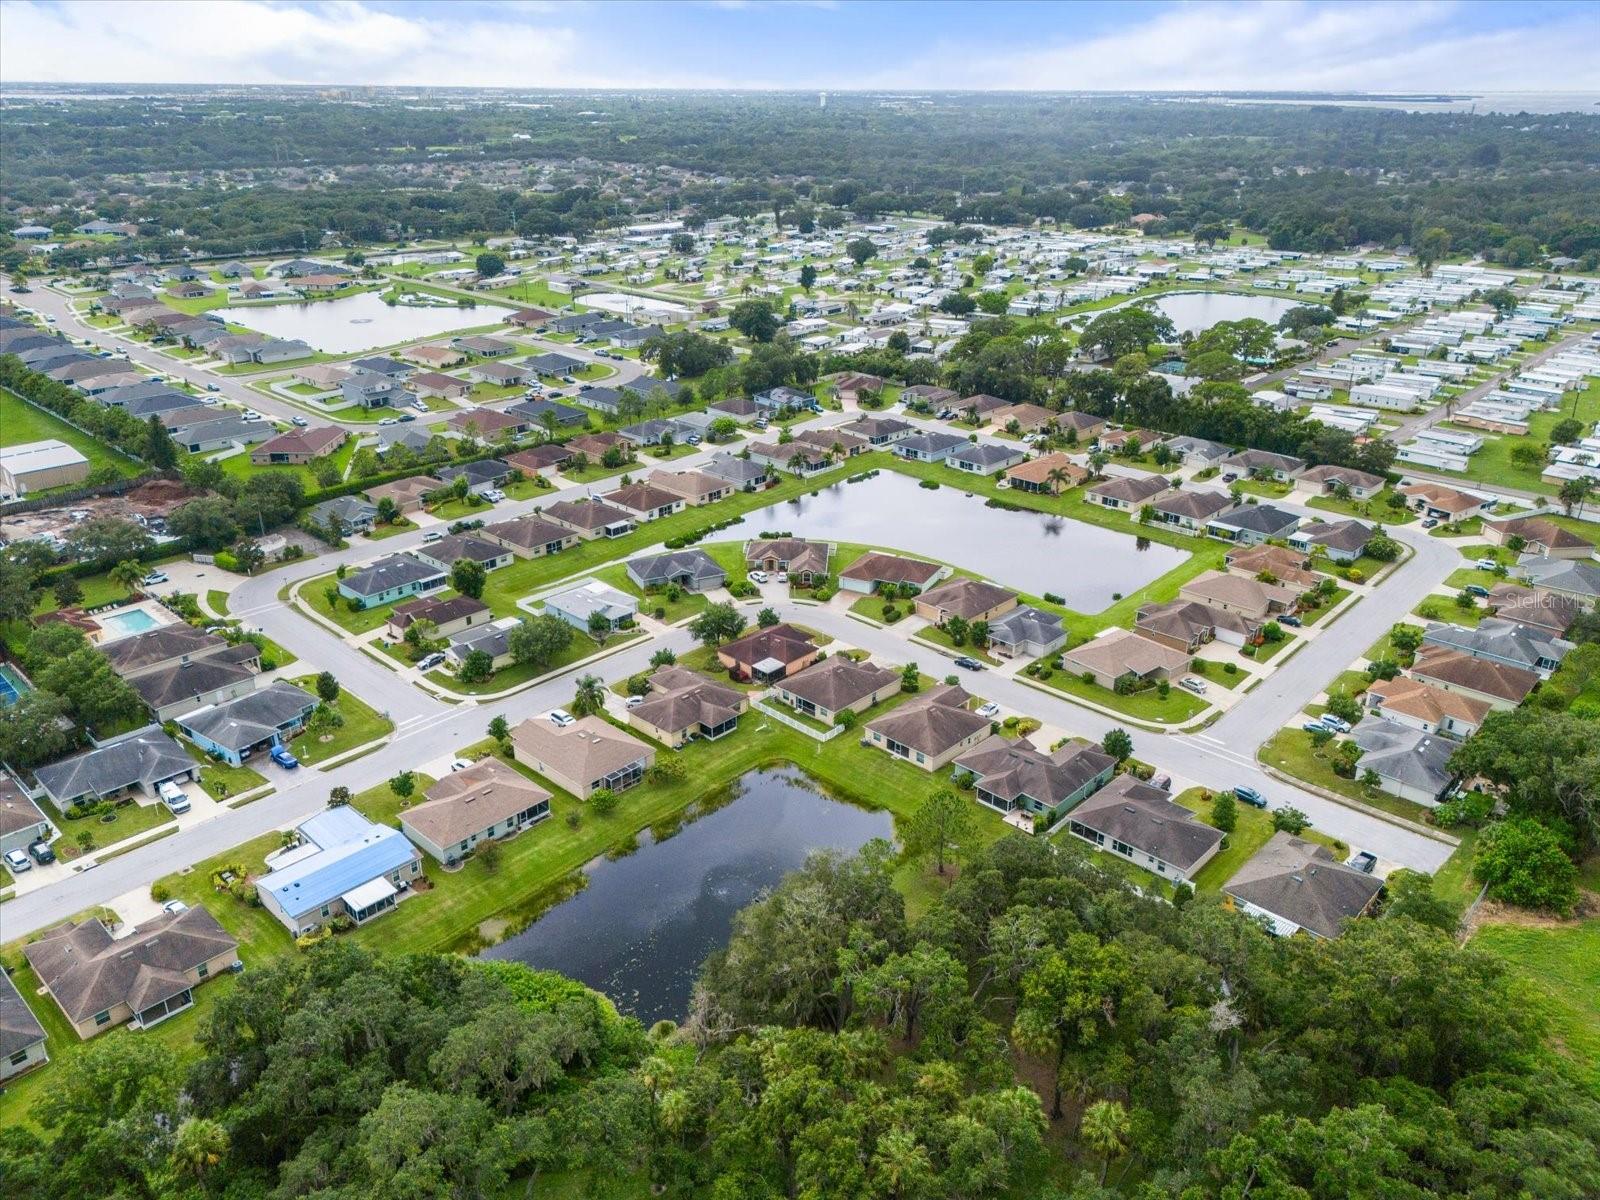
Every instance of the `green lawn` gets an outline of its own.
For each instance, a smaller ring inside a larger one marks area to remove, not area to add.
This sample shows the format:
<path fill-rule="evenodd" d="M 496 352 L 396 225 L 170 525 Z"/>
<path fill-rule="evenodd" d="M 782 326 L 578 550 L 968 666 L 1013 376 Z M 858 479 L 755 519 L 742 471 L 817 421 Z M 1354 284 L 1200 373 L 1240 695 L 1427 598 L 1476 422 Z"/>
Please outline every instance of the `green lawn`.
<path fill-rule="evenodd" d="M 997 658 L 981 650 L 977 649 L 969 642 L 958 646 L 949 633 L 944 629 L 934 625 L 928 625 L 915 634 L 918 638 L 949 649 L 956 654 L 969 656 L 985 663 L 993 665 L 999 662 Z"/>
<path fill-rule="evenodd" d="M 500 692 L 564 667 L 599 652 L 601 648 L 588 634 L 575 631 L 573 639 L 568 648 L 547 665 L 510 665 L 494 673 L 488 680 L 473 684 L 462 683 L 452 674 L 437 670 L 428 673 L 427 678 L 447 689 L 464 695 L 479 695 Z M 608 649 L 643 635 L 639 630 L 631 634 L 620 633 L 607 640 Z M 393 656 L 400 657 L 398 651 L 390 651 Z"/>
<path fill-rule="evenodd" d="M 1270 813 L 1236 801 L 1236 827 L 1215 855 L 1191 880 L 1198 891 L 1218 891 L 1256 851 L 1268 841 L 1275 831 Z M 1211 825 L 1211 792 L 1203 788 L 1191 788 L 1175 797 L 1175 801 L 1195 812 L 1204 824 Z M 1301 835 L 1340 851 L 1344 844 L 1314 830 L 1308 829 Z"/>
<path fill-rule="evenodd" d="M 1311 626 L 1326 618 L 1331 612 L 1351 594 L 1350 589 L 1338 586 L 1330 597 L 1326 597 L 1321 607 L 1311 612 L 1301 614 L 1301 618 L 1305 625 Z"/>
<path fill-rule="evenodd" d="M 1444 582 L 1445 586 L 1458 590 L 1470 585 L 1476 585 L 1491 589 L 1506 580 L 1492 571 L 1487 571 L 1474 567 L 1464 567 L 1452 572 Z"/>
<path fill-rule="evenodd" d="M 243 481 L 258 475 L 291 476 L 299 479 L 305 489 L 314 490 L 320 486 L 316 477 L 316 468 L 312 465 L 296 465 L 282 464 L 258 466 L 251 462 L 250 449 L 219 460 L 224 472 Z M 342 481 L 357 447 L 357 438 L 352 436 L 336 451 L 324 460 L 332 463 Z"/>
<path fill-rule="evenodd" d="M 663 611 L 660 618 L 670 624 L 696 614 L 705 608 L 709 600 L 703 593 L 681 591 L 677 600 L 669 600 L 664 590 L 657 589 L 647 593 L 638 587 L 629 576 L 624 565 L 617 563 L 594 572 L 595 578 L 629 595 L 640 598 L 640 612 L 655 615 L 658 609 Z"/>
<path fill-rule="evenodd" d="M 1281 730 L 1261 746 L 1257 756 L 1262 762 L 1273 766 L 1293 777 L 1390 813 L 1420 823 L 1426 823 L 1427 810 L 1421 805 L 1392 796 L 1378 789 L 1368 789 L 1355 780 L 1345 778 L 1336 774 L 1327 758 L 1313 747 L 1310 734 L 1297 727 Z"/>
<path fill-rule="evenodd" d="M 392 732 L 394 723 L 347 690 L 343 690 L 332 705 L 344 718 L 345 724 L 327 735 L 301 734 L 291 745 L 292 753 L 304 766 L 325 761 L 353 748 L 364 745 Z M 315 694 L 315 676 L 307 676 L 290 681 Z"/>
<path fill-rule="evenodd" d="M 118 805 L 109 821 L 102 817 L 67 817 L 47 799 L 41 799 L 38 804 L 61 832 L 62 836 L 56 844 L 59 852 L 68 847 L 74 857 L 80 852 L 82 836 L 86 833 L 92 837 L 92 850 L 105 848 L 130 837 L 150 831 L 174 820 L 173 814 L 161 803 L 139 804 L 132 801 Z"/>
<path fill-rule="evenodd" d="M 213 760 L 197 747 L 185 740 L 183 744 L 190 755 L 203 765 L 199 785 L 212 798 L 220 801 L 251 790 L 266 783 L 266 778 L 247 766 L 235 767 L 223 761 Z"/>
<path fill-rule="evenodd" d="M 1600 1093 L 1600 918 L 1592 918 L 1558 928 L 1534 928 L 1504 924 L 1490 924 L 1479 927 L 1470 944 L 1503 959 L 1531 990 L 1550 1025 L 1557 1047 L 1571 1058 L 1593 1091 Z"/>
<path fill-rule="evenodd" d="M 1308 507 L 1344 516 L 1368 519 L 1387 526 L 1403 525 L 1419 520 L 1419 514 L 1406 507 L 1391 507 L 1387 502 L 1390 496 L 1394 494 L 1392 488 L 1386 487 L 1369 500 L 1344 500 L 1331 496 L 1316 497 L 1308 501 Z"/>
<path fill-rule="evenodd" d="M 88 459 L 90 473 L 106 468 L 112 468 L 124 476 L 136 475 L 142 468 L 138 463 L 61 420 L 52 414 L 28 404 L 18 395 L 8 389 L 0 389 L 0 446 L 8 447 L 40 440 L 55 439 L 74 447 Z"/>
<path fill-rule="evenodd" d="M 1397 662 L 1401 661 L 1401 657 L 1391 643 L 1390 634 L 1386 633 L 1383 637 L 1365 652 L 1364 657 L 1371 661 L 1376 661 L 1382 659 L 1389 659 Z M 1400 624 L 1406 628 L 1414 630 L 1420 635 L 1424 630 L 1422 625 L 1406 622 Z"/>
<path fill-rule="evenodd" d="M 1479 607 L 1463 608 L 1456 603 L 1455 598 L 1435 595 L 1426 598 L 1413 609 L 1413 614 L 1425 620 L 1438 621 L 1474 629 L 1488 613 L 1486 608 Z"/>
<path fill-rule="evenodd" d="M 1600 417 L 1600 381 L 1591 381 L 1585 389 L 1568 393 L 1557 410 L 1532 413 L 1529 419 L 1529 432 L 1525 435 L 1486 436 L 1484 446 L 1469 458 L 1467 472 L 1434 472 L 1488 484 L 1517 488 L 1553 495 L 1558 488 L 1542 479 L 1543 463 L 1524 467 L 1512 460 L 1511 451 L 1519 442 L 1548 443 L 1555 424 L 1570 418 L 1577 419 L 1588 430 Z M 1445 422 L 1443 427 L 1469 433 L 1483 432 Z"/>
<path fill-rule="evenodd" d="M 1209 707 L 1208 702 L 1175 685 L 1171 686 L 1166 698 L 1162 699 L 1155 688 L 1129 695 L 1120 695 L 1095 683 L 1088 683 L 1069 671 L 1054 670 L 1050 678 L 1038 681 L 1045 687 L 1085 700 L 1137 720 L 1166 724 L 1181 723 L 1193 719 Z M 1047 655 L 1047 664 L 1055 658 Z"/>
<path fill-rule="evenodd" d="M 229 593 L 219 590 L 208 590 L 206 594 L 206 604 L 219 616 L 226 616 L 228 612 L 228 601 Z"/>

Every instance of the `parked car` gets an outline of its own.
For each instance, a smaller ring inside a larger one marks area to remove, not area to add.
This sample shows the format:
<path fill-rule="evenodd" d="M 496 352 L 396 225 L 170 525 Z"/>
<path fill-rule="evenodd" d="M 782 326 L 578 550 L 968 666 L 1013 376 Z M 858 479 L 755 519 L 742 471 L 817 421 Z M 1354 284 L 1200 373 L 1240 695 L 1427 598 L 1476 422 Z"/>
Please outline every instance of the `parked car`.
<path fill-rule="evenodd" d="M 575 723 L 576 718 L 564 709 L 556 708 L 549 713 L 549 720 L 559 728 L 564 728 Z"/>
<path fill-rule="evenodd" d="M 155 586 L 169 582 L 169 577 L 164 571 L 156 570 L 146 575 L 141 581 L 144 586 Z"/>
<path fill-rule="evenodd" d="M 1430 529 L 1436 527 L 1439 523 L 1437 519 L 1431 517 L 1424 519 L 1421 523 L 1421 528 Z"/>
<path fill-rule="evenodd" d="M 158 793 L 161 801 L 173 814 L 180 814 L 188 812 L 192 806 L 188 797 L 176 784 L 169 780 L 158 785 Z"/>
<path fill-rule="evenodd" d="M 435 652 L 426 656 L 417 663 L 418 669 L 424 671 L 432 670 L 442 665 L 445 661 L 445 655 L 441 652 Z"/>
<path fill-rule="evenodd" d="M 1349 859 L 1347 865 L 1366 874 L 1372 874 L 1375 869 L 1377 861 L 1375 856 L 1371 852 L 1359 851 Z"/>
<path fill-rule="evenodd" d="M 506 500 L 506 494 L 498 488 L 491 488 L 485 490 L 481 493 L 484 499 L 492 503 L 498 503 Z"/>
<path fill-rule="evenodd" d="M 422 544 L 426 544 L 442 540 L 445 534 L 436 528 L 425 531 L 421 539 Z"/>
<path fill-rule="evenodd" d="M 1292 614 L 1282 614 L 1277 619 L 1279 624 L 1296 628 L 1302 627 L 1303 623 L 1301 618 Z"/>
<path fill-rule="evenodd" d="M 381 418 L 378 424 L 381 426 L 392 426 L 399 423 L 398 418 L 392 417 Z"/>
<path fill-rule="evenodd" d="M 577 383 L 576 379 L 570 375 L 563 375 L 561 378 L 561 382 L 568 385 L 573 385 Z"/>
<path fill-rule="evenodd" d="M 983 664 L 968 656 L 960 656 L 953 660 L 955 665 L 964 669 L 972 671 L 981 671 L 985 669 Z"/>
<path fill-rule="evenodd" d="M 242 420 L 249 422 L 258 422 L 264 420 L 263 415 L 257 411 L 252 409 L 245 409 L 242 415 Z"/>
<path fill-rule="evenodd" d="M 455 757 L 449 766 L 452 773 L 467 769 L 473 765 L 472 761 L 463 757 Z"/>
<path fill-rule="evenodd" d="M 1222 476 L 1222 481 L 1225 483 L 1231 483 L 1236 481 L 1239 477 L 1237 473 L 1233 472 L 1229 472 Z"/>
<path fill-rule="evenodd" d="M 189 906 L 182 900 L 174 899 L 166 902 L 162 905 L 162 911 L 167 914 L 172 915 L 179 914 L 187 910 Z"/>
<path fill-rule="evenodd" d="M 625 706 L 630 709 L 640 706 L 645 700 L 644 696 L 635 695 L 627 698 Z"/>
<path fill-rule="evenodd" d="M 1256 789 L 1240 784 L 1233 789 L 1234 794 L 1238 800 L 1259 809 L 1266 810 L 1267 802 L 1264 796 Z"/>
<path fill-rule="evenodd" d="M 1475 560 L 1474 566 L 1478 569 L 1488 571 L 1494 571 L 1499 564 L 1494 558 L 1483 557 Z"/>
<path fill-rule="evenodd" d="M 205 385 L 205 390 L 209 392 L 221 392 L 220 386 L 214 383 L 209 383 Z"/>
<path fill-rule="evenodd" d="M 1323 713 L 1319 720 L 1324 727 L 1338 733 L 1348 733 L 1351 727 L 1347 721 L 1331 713 Z"/>
<path fill-rule="evenodd" d="M 761 584 L 765 584 L 769 582 L 769 576 L 765 571 L 759 570 L 753 570 L 748 573 L 748 578 L 750 582 Z"/>
<path fill-rule="evenodd" d="M 980 716 L 992 719 L 1000 714 L 1000 707 L 995 702 L 988 702 L 978 708 L 976 713 Z"/>
<path fill-rule="evenodd" d="M 295 416 L 290 418 L 291 424 L 301 428 L 308 427 L 309 423 L 305 417 Z"/>
<path fill-rule="evenodd" d="M 400 423 L 408 423 L 413 422 L 417 419 L 415 413 L 401 413 L 396 419 Z"/>
<path fill-rule="evenodd" d="M 27 854 L 20 850 L 14 849 L 5 853 L 4 860 L 7 867 L 14 876 L 32 869 L 33 865 Z"/>
<path fill-rule="evenodd" d="M 788 576 L 786 571 L 779 571 L 776 575 L 776 582 L 780 584 L 784 584 L 788 583 Z"/>
<path fill-rule="evenodd" d="M 271 760 L 281 767 L 292 770 L 299 766 L 298 760 L 286 745 L 274 745 L 270 753 Z"/>
<path fill-rule="evenodd" d="M 1330 728 L 1319 721 L 1315 720 L 1308 720 L 1301 725 L 1302 730 L 1314 734 L 1331 732 Z"/>
<path fill-rule="evenodd" d="M 1186 677 L 1180 680 L 1179 686 L 1184 689 L 1196 695 L 1204 695 L 1207 690 L 1207 686 L 1204 681 L 1193 677 Z"/>
<path fill-rule="evenodd" d="M 39 864 L 46 865 L 56 860 L 56 855 L 53 849 L 47 841 L 42 839 L 34 842 L 28 847 L 28 854 Z"/>
<path fill-rule="evenodd" d="M 1469 584 L 1463 590 L 1469 595 L 1480 598 L 1488 598 L 1490 594 L 1489 590 L 1481 585 Z"/>

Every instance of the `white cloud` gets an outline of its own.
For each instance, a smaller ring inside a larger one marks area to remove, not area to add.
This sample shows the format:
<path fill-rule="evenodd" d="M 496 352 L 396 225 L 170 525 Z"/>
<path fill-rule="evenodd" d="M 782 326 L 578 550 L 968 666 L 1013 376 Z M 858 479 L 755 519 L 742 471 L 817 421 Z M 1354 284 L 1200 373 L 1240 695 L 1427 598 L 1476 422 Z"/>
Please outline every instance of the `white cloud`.
<path fill-rule="evenodd" d="M 1203 3 L 1168 9 L 1116 31 L 1077 39 L 1050 35 L 1043 20 L 1038 44 L 996 52 L 949 44 L 883 72 L 869 82 L 888 87 L 1023 90 L 1360 90 L 1369 91 L 1576 90 L 1600 88 L 1600 19 L 1593 8 L 1544 25 L 1478 32 L 1452 28 L 1452 21 L 1467 11 L 1454 3 L 1338 4 L 1296 2 L 1267 4 Z"/>
<path fill-rule="evenodd" d="M 708 9 L 756 9 L 751 0 L 704 0 L 699 20 L 717 25 L 701 57 L 674 61 L 617 26 L 623 15 L 613 6 L 572 0 L 468 0 L 453 4 L 375 6 L 362 0 L 0 0 L 0 78 L 11 81 L 369 84 L 418 86 L 859 88 L 1041 90 L 1172 90 L 1245 89 L 1416 91 L 1600 89 L 1600 7 L 1577 5 L 1514 27 L 1483 29 L 1472 6 L 1437 0 L 1406 4 L 1288 0 L 1280 3 L 1208 2 L 1160 7 L 1127 4 L 1124 23 L 1113 31 L 1074 36 L 1074 6 L 1040 4 L 1028 12 L 1036 32 L 1024 45 L 986 43 L 983 7 L 938 6 L 940 17 L 959 12 L 971 31 L 923 33 L 915 4 L 907 4 L 896 47 L 873 46 L 852 35 L 850 6 L 838 6 L 830 26 L 841 40 L 836 53 L 797 54 L 784 42 L 740 42 L 748 25 L 734 12 L 718 23 Z M 783 0 L 800 7 L 835 8 L 835 0 Z"/>

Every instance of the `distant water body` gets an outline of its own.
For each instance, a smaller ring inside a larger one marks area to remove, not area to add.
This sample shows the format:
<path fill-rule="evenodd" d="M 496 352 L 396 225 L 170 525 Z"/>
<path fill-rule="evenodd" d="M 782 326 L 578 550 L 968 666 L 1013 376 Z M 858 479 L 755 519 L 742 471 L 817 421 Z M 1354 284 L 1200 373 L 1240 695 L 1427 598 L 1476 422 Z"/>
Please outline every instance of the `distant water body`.
<path fill-rule="evenodd" d="M 1411 112 L 1550 115 L 1564 113 L 1577 113 L 1600 116 L 1600 92 L 1510 92 L 1504 93 L 1452 94 L 1430 93 L 1413 97 L 1389 93 L 1368 98 L 1356 93 L 1334 96 L 1260 96 L 1219 95 L 1212 102 L 1227 104 L 1266 104 L 1329 105 L 1349 107 L 1388 108 Z"/>

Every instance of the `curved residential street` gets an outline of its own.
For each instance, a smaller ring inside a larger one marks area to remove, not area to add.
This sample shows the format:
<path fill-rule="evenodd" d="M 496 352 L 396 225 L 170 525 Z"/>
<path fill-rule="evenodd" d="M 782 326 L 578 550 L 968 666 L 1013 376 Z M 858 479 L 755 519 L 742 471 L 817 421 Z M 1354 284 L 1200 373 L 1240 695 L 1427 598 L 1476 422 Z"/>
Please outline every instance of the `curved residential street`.
<path fill-rule="evenodd" d="M 568 702 L 579 665 L 501 700 L 447 702 L 411 684 L 337 633 L 279 600 L 279 591 L 297 582 L 420 544 L 422 529 L 284 566 L 235 587 L 229 613 L 258 628 L 315 668 L 331 670 L 350 691 L 389 715 L 397 729 L 381 749 L 329 770 L 263 768 L 276 788 L 271 795 L 237 809 L 219 808 L 212 818 L 5 904 L 5 937 L 12 940 L 140 888 L 186 864 L 198 862 L 269 831 L 289 827 L 321 809 L 335 785 L 359 791 L 483 738 L 489 720 L 501 714 L 514 722 Z M 1391 531 L 1413 552 L 1408 561 L 1337 619 L 1338 636 L 1312 638 L 1208 729 L 1190 735 L 1133 731 L 1138 756 L 1173 776 L 1175 789 L 1197 784 L 1221 789 L 1243 784 L 1259 789 L 1274 807 L 1289 803 L 1309 814 L 1316 828 L 1386 861 L 1432 872 L 1445 862 L 1453 845 L 1270 777 L 1256 761 L 1256 750 L 1370 644 L 1376 641 L 1462 563 L 1458 549 L 1412 524 Z M 1096 740 L 1123 722 L 992 670 L 967 681 L 973 689 L 1011 711 L 1033 716 L 1053 727 Z M 938 652 L 829 608 L 768 599 L 783 616 L 894 661 L 917 661 L 925 672 L 943 677 L 950 669 Z M 686 629 L 674 628 L 610 654 L 592 668 L 610 682 L 641 670 L 662 645 L 683 653 L 695 644 Z M 494 518 L 504 520 L 591 489 L 578 486 L 494 507 Z M 672 460 L 679 470 L 703 463 L 709 451 Z M 838 424 L 854 414 L 826 414 L 817 423 Z M 1312 513 L 1287 500 L 1274 500 L 1279 506 Z"/>

